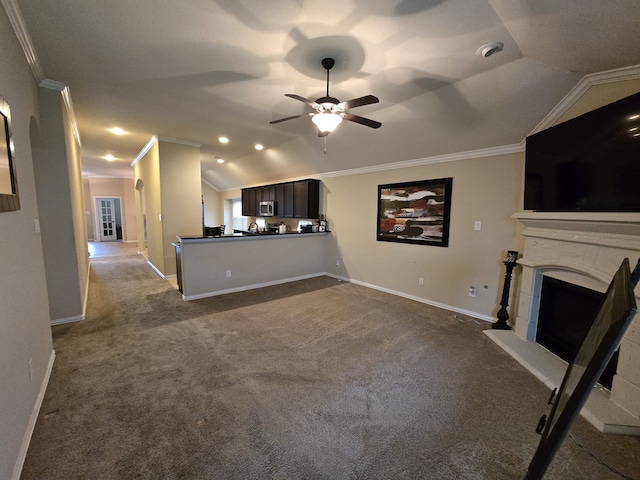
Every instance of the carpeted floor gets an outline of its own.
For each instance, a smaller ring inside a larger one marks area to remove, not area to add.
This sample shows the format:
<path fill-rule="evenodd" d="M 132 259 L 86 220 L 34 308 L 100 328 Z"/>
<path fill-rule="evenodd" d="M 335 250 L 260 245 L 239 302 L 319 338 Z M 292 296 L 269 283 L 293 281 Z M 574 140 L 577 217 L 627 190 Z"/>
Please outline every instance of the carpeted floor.
<path fill-rule="evenodd" d="M 157 276 L 140 255 L 93 258 L 87 320 L 53 328 L 56 360 L 21 479 L 522 479 L 539 439 L 533 430 L 541 414 L 547 411 L 548 390 L 481 332 L 489 325 L 426 305 L 326 277 L 191 302 L 182 302 L 179 292 Z M 600 434 L 580 418 L 561 448 L 545 479 L 619 479 L 613 468 L 630 478 L 640 479 L 640 438 Z"/>

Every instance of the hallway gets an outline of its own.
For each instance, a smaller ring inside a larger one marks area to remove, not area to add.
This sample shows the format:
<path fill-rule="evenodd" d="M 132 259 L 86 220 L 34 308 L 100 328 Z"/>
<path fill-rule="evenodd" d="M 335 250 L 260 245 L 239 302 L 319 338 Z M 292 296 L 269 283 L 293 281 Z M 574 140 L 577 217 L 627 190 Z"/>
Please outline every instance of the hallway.
<path fill-rule="evenodd" d="M 121 241 L 107 242 L 96 242 L 88 241 L 88 248 L 90 258 L 102 257 L 121 256 L 135 255 L 138 254 L 138 246 L 137 242 L 125 242 Z"/>

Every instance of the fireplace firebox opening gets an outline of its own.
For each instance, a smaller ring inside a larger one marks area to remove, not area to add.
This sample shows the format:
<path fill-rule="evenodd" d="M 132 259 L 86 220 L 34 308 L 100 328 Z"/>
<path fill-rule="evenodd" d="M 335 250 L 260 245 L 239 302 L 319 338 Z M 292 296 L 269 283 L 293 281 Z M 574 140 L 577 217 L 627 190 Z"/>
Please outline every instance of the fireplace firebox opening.
<path fill-rule="evenodd" d="M 569 363 L 573 361 L 582 342 L 587 334 L 603 300 L 604 294 L 599 292 L 550 277 L 544 275 L 542 284 L 536 338 L 536 342 Z M 617 366 L 618 356 L 617 350 L 600 378 L 599 383 L 610 390 Z"/>

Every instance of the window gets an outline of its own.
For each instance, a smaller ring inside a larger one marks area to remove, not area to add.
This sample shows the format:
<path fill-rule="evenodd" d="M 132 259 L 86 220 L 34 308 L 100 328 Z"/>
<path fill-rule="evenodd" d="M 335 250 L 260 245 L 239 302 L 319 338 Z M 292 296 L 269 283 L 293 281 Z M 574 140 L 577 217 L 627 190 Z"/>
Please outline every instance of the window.
<path fill-rule="evenodd" d="M 242 199 L 232 199 L 232 219 L 231 226 L 232 230 L 247 230 L 246 217 L 242 217 Z M 227 232 L 232 234 L 233 232 Z"/>

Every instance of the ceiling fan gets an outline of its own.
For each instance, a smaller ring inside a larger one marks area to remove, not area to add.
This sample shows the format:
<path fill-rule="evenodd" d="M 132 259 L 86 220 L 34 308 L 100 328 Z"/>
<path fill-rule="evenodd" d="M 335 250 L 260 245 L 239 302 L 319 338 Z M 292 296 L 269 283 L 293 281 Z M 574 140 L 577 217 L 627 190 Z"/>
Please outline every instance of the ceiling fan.
<path fill-rule="evenodd" d="M 379 99 L 372 95 L 368 95 L 354 99 L 345 102 L 341 102 L 336 98 L 329 96 L 329 73 L 336 61 L 332 58 L 324 58 L 321 63 L 327 72 L 326 91 L 326 96 L 318 98 L 315 102 L 295 94 L 285 94 L 285 96 L 295 99 L 307 104 L 315 110 L 315 112 L 301 114 L 272 121 L 269 124 L 274 124 L 301 117 L 311 117 L 313 123 L 319 128 L 318 137 L 326 137 L 330 133 L 341 123 L 343 119 L 364 125 L 373 128 L 379 128 L 382 123 L 347 112 L 348 109 L 371 104 L 378 103 Z"/>

